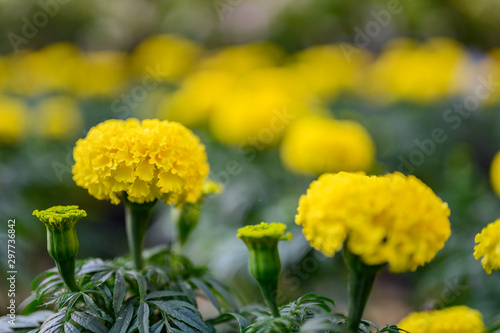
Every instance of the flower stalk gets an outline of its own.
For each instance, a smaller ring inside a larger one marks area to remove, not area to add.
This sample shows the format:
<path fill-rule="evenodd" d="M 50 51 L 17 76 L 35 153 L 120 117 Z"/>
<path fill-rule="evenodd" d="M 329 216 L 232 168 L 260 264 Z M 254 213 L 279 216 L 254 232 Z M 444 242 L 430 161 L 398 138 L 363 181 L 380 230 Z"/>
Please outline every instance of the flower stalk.
<path fill-rule="evenodd" d="M 126 195 L 124 195 L 123 200 L 125 208 L 125 217 L 127 238 L 130 254 L 133 260 L 135 270 L 139 271 L 143 268 L 144 262 L 143 264 L 142 252 L 145 234 L 150 220 L 151 213 L 157 201 L 139 204 L 129 201 Z"/>
<path fill-rule="evenodd" d="M 274 223 L 268 224 L 263 222 L 259 225 L 245 227 L 238 230 L 238 237 L 242 239 L 249 249 L 249 268 L 250 272 L 258 282 L 264 299 L 273 317 L 279 317 L 280 313 L 277 304 L 276 299 L 278 287 L 278 282 L 281 272 L 281 264 L 278 249 L 278 242 L 282 240 L 289 240 L 293 237 L 290 233 L 284 234 L 286 226 L 280 223 Z"/>
<path fill-rule="evenodd" d="M 349 250 L 347 245 L 344 244 L 343 251 L 345 261 L 349 269 L 348 293 L 349 297 L 348 308 L 348 326 L 351 332 L 357 332 L 370 294 L 371 293 L 376 276 L 385 268 L 386 264 L 376 265 L 367 265 L 363 263 L 360 257 L 354 254 Z"/>
<path fill-rule="evenodd" d="M 34 210 L 33 214 L 39 218 L 41 222 L 45 224 L 47 232 L 47 249 L 50 256 L 54 259 L 60 275 L 69 290 L 75 292 L 80 290 L 75 278 L 75 264 L 76 256 L 79 250 L 79 244 L 76 232 L 76 223 L 81 219 L 86 216 L 86 211 L 78 209 L 78 206 L 55 206 L 43 211 Z"/>

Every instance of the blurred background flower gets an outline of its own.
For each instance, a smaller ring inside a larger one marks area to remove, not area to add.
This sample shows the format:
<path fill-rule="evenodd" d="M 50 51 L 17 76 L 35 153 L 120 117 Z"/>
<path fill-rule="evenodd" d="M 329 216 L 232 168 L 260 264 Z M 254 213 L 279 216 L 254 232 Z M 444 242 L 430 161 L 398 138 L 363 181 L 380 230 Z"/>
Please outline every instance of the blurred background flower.
<path fill-rule="evenodd" d="M 326 1 L 201 1 L 91 0 L 83 2 L 57 0 L 37 1 L 0 1 L 0 144 L 0 212 L 2 221 L 15 218 L 18 238 L 19 300 L 28 294 L 30 279 L 53 264 L 40 250 L 45 246 L 43 226 L 36 224 L 30 213 L 36 208 L 76 203 L 88 212 L 88 221 L 79 228 L 80 257 L 112 257 L 127 252 L 122 210 L 93 198 L 72 181 L 73 149 L 77 140 L 86 136 L 90 128 L 107 119 L 156 118 L 178 121 L 194 130 L 206 147 L 211 178 L 225 186 L 224 194 L 205 199 L 200 223 L 183 249 L 199 264 L 210 266 L 218 277 L 240 287 L 253 283 L 246 270 L 246 247 L 234 237 L 238 228 L 261 221 L 282 221 L 295 236 L 282 254 L 283 274 L 279 302 L 284 303 L 308 291 L 335 298 L 339 312 L 346 309 L 346 268 L 338 258 L 325 265 L 323 255 L 311 249 L 293 221 L 298 201 L 316 175 L 324 171 L 363 170 L 376 174 L 398 171 L 417 176 L 450 206 L 452 236 L 433 261 L 411 275 L 379 275 L 365 316 L 381 324 L 397 322 L 414 309 L 465 304 L 482 312 L 486 323 L 492 321 L 500 304 L 500 289 L 494 275 L 487 276 L 471 252 L 477 232 L 500 216 L 500 204 L 490 182 L 490 164 L 500 148 L 500 50 L 495 31 L 499 31 L 498 3 L 494 0 L 439 2 L 429 0 L 392 2 L 371 0 L 360 3 Z M 145 236 L 147 246 L 170 243 L 173 228 L 168 205 L 160 204 L 154 209 L 152 230 Z M 242 294 L 249 302 L 261 300 L 245 286 Z M 6 229 L 0 229 L 0 242 L 6 241 Z M 6 247 L 0 245 L 0 256 L 5 257 Z M 4 294 L 5 281 L 0 281 L 0 294 Z M 0 297 L 0 309 L 4 309 L 5 298 Z M 316 124 L 302 125 L 312 118 Z"/>

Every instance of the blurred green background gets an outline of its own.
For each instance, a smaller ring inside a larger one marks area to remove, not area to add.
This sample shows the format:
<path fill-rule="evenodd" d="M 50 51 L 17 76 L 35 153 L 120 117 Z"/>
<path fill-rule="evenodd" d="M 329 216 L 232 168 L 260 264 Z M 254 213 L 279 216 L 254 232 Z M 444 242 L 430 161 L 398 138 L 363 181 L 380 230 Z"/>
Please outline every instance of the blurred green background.
<path fill-rule="evenodd" d="M 325 81 L 340 82 L 311 103 L 337 118 L 356 120 L 368 130 L 376 145 L 376 173 L 399 171 L 416 175 L 451 206 L 452 236 L 433 262 L 414 273 L 392 275 L 384 272 L 378 279 L 365 316 L 380 324 L 395 323 L 412 310 L 462 304 L 481 310 L 487 323 L 492 321 L 500 304 L 499 274 L 486 275 L 473 256 L 474 236 L 488 223 L 500 217 L 500 201 L 490 186 L 489 169 L 493 157 L 500 148 L 499 62 L 499 3 L 493 0 L 467 1 L 367 1 L 360 3 L 344 1 L 263 1 L 259 0 L 171 1 L 16 1 L 0 0 L 0 168 L 0 277 L 7 273 L 6 235 L 8 219 L 16 219 L 17 304 L 29 294 L 29 281 L 53 264 L 45 249 L 45 228 L 31 214 L 34 209 L 44 209 L 54 205 L 77 204 L 89 213 L 78 229 L 80 244 L 79 258 L 94 257 L 110 258 L 127 252 L 122 207 L 94 199 L 74 184 L 71 175 L 73 145 L 94 125 L 108 118 L 177 118 L 193 128 L 207 148 L 212 178 L 226 185 L 224 193 L 207 201 L 201 223 L 184 251 L 198 264 L 210 266 L 215 275 L 241 290 L 247 302 L 260 302 L 247 269 L 247 248 L 235 236 L 237 228 L 262 221 L 286 223 L 295 236 L 293 242 L 280 245 L 283 264 L 280 302 L 285 303 L 308 291 L 335 298 L 339 311 L 345 311 L 347 271 L 339 255 L 329 260 L 310 248 L 294 221 L 298 200 L 315 177 L 296 175 L 285 169 L 280 161 L 279 142 L 261 149 L 254 147 L 251 154 L 243 154 L 237 142 L 227 142 L 210 121 L 189 122 L 189 109 L 205 90 L 200 89 L 181 100 L 179 113 L 169 114 L 176 92 L 184 90 L 186 80 L 201 69 L 228 71 L 241 59 L 261 59 L 250 51 L 216 58 L 230 47 L 263 41 L 272 42 L 262 57 L 269 65 L 249 65 L 246 71 L 252 73 L 264 67 L 293 68 L 304 50 L 331 43 L 345 55 L 334 62 L 317 63 L 325 72 Z M 147 239 L 148 246 L 170 243 L 175 236 L 167 205 L 158 205 Z M 142 89 L 145 95 L 126 104 L 123 96 L 144 85 L 144 76 L 159 63 L 169 67 L 153 88 Z M 469 112 L 456 113 L 457 105 L 466 105 L 481 80 L 491 80 L 491 94 Z M 151 36 L 164 33 L 177 36 L 161 55 L 153 49 L 139 53 L 141 43 Z M 402 37 L 412 39 L 417 46 L 392 46 L 403 53 L 391 54 L 390 42 Z M 6 279 L 0 279 L 0 315 L 6 313 Z M 354 65 L 344 52 L 350 43 L 352 53 L 365 55 L 367 60 L 355 60 Z M 445 37 L 428 54 L 423 51 L 434 37 Z M 57 51 L 43 51 L 59 42 L 71 42 Z M 447 139 L 432 140 L 435 129 L 441 129 Z M 45 101 L 62 96 L 68 99 L 43 107 Z M 434 83 L 445 76 L 445 87 Z M 54 114 L 48 110 L 73 110 Z M 455 64 L 451 71 L 443 67 L 451 63 Z M 222 93 L 219 99 L 232 101 Z M 353 82 L 342 83 L 347 75 Z M 66 54 L 81 53 L 73 59 Z M 210 95 L 210 82 L 205 87 Z"/>

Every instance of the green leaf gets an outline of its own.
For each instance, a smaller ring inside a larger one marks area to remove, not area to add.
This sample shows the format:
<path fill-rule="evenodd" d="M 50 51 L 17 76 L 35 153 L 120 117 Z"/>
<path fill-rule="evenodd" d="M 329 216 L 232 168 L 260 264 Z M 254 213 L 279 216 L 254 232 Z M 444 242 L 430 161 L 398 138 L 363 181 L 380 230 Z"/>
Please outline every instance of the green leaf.
<path fill-rule="evenodd" d="M 109 331 L 108 330 L 102 323 L 99 319 L 93 316 L 83 312 L 73 312 L 71 315 L 71 319 L 78 324 L 94 333 L 106 333 Z"/>
<path fill-rule="evenodd" d="M 126 307 L 122 307 L 119 313 L 113 326 L 110 331 L 110 333 L 125 333 L 129 327 L 130 323 L 131 323 L 134 312 L 134 308 L 132 304 L 131 304 Z"/>
<path fill-rule="evenodd" d="M 60 311 L 48 317 L 41 327 L 40 332 L 41 333 L 50 333 L 55 332 L 62 329 L 63 323 L 65 316 L 65 311 Z"/>
<path fill-rule="evenodd" d="M 228 312 L 221 315 L 221 317 L 233 317 L 238 323 L 238 325 L 240 329 L 240 331 L 242 331 L 251 324 L 250 321 L 249 321 L 241 315 L 237 313 L 232 312 Z"/>
<path fill-rule="evenodd" d="M 160 320 L 162 321 L 159 321 L 153 325 L 151 326 L 150 331 L 152 333 L 161 333 L 162 330 L 165 323 L 165 320 Z"/>
<path fill-rule="evenodd" d="M 200 332 L 205 333 L 210 331 L 208 327 L 203 321 L 198 311 L 190 304 L 186 302 L 178 301 L 152 301 L 148 303 L 156 305 L 160 311 L 164 313 L 182 330 L 189 332 L 193 331 L 195 329 Z"/>
<path fill-rule="evenodd" d="M 82 293 L 82 294 L 84 301 L 87 305 L 90 311 L 95 314 L 98 318 L 111 322 L 112 318 L 108 315 L 106 314 L 104 310 L 100 309 L 95 303 L 90 296 L 87 295 Z"/>
<path fill-rule="evenodd" d="M 238 305 L 231 294 L 229 293 L 228 289 L 229 288 L 220 282 L 214 279 L 205 279 L 205 281 L 209 283 L 221 296 L 228 304 L 232 309 L 233 311 L 238 312 L 239 308 Z"/>
<path fill-rule="evenodd" d="M 147 283 L 145 279 L 142 275 L 137 273 L 137 272 L 130 271 L 128 272 L 127 272 L 129 276 L 136 280 L 138 288 L 139 294 L 140 299 L 143 300 L 146 294 L 147 287 Z"/>
<path fill-rule="evenodd" d="M 64 325 L 64 332 L 67 333 L 80 333 L 80 330 L 72 324 L 70 322 L 66 322 Z"/>
<path fill-rule="evenodd" d="M 137 311 L 137 319 L 139 331 L 141 333 L 149 333 L 149 307 L 147 303 L 145 302 L 141 302 Z"/>
<path fill-rule="evenodd" d="M 41 279 L 48 279 L 48 278 L 53 276 L 56 275 L 56 271 L 55 268 L 53 268 L 51 269 L 46 271 L 38 275 L 32 282 L 30 287 L 30 291 L 34 291 L 39 283 Z"/>
<path fill-rule="evenodd" d="M 221 312 L 221 308 L 219 302 L 218 302 L 216 297 L 212 291 L 211 291 L 209 286 L 208 286 L 202 281 L 196 278 L 191 278 L 189 281 L 193 283 L 196 287 L 198 289 L 203 293 L 207 300 L 208 300 L 215 306 L 219 313 Z"/>
<path fill-rule="evenodd" d="M 144 299 L 145 301 L 150 300 L 158 298 L 179 297 L 186 297 L 186 295 L 185 294 L 181 292 L 169 291 L 156 291 L 154 292 L 148 293 Z"/>
<path fill-rule="evenodd" d="M 125 297 L 127 289 L 126 288 L 126 284 L 124 276 L 122 270 L 119 270 L 115 272 L 115 278 L 113 294 L 113 308 L 116 314 L 119 312 Z"/>
<path fill-rule="evenodd" d="M 117 268 L 115 266 L 111 264 L 107 264 L 101 261 L 99 263 L 91 262 L 85 263 L 76 273 L 80 275 L 102 271 L 113 270 Z"/>

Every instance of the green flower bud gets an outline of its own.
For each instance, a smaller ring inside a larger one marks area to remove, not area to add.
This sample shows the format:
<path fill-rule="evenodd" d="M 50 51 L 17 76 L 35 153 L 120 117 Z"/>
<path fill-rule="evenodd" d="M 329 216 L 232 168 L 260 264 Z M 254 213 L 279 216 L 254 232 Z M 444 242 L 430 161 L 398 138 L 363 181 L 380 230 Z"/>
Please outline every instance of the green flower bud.
<path fill-rule="evenodd" d="M 214 194 L 218 194 L 223 191 L 223 187 L 221 184 L 210 179 L 204 181 L 202 188 L 202 194 L 198 201 L 194 203 L 184 203 L 180 209 L 173 208 L 172 213 L 172 217 L 174 221 L 177 221 L 178 235 L 180 247 L 183 247 L 191 233 L 197 226 L 206 197 Z"/>
<path fill-rule="evenodd" d="M 63 280 L 71 291 L 79 291 L 74 274 L 76 256 L 79 250 L 79 244 L 75 227 L 77 222 L 87 215 L 85 211 L 78 209 L 78 206 L 55 206 L 46 210 L 40 211 L 36 210 L 32 213 L 39 218 L 39 220 L 45 224 L 47 232 L 47 249 L 49 254 L 54 260 L 61 276 Z"/>
<path fill-rule="evenodd" d="M 237 236 L 244 241 L 249 250 L 249 270 L 258 282 L 260 286 L 265 300 L 274 316 L 278 318 L 279 314 L 276 304 L 276 293 L 281 270 L 281 264 L 278 251 L 278 242 L 282 240 L 291 240 L 292 236 L 290 233 L 285 234 L 286 226 L 281 223 L 272 223 L 268 224 L 263 221 L 260 225 L 247 226 L 238 230 Z"/>

